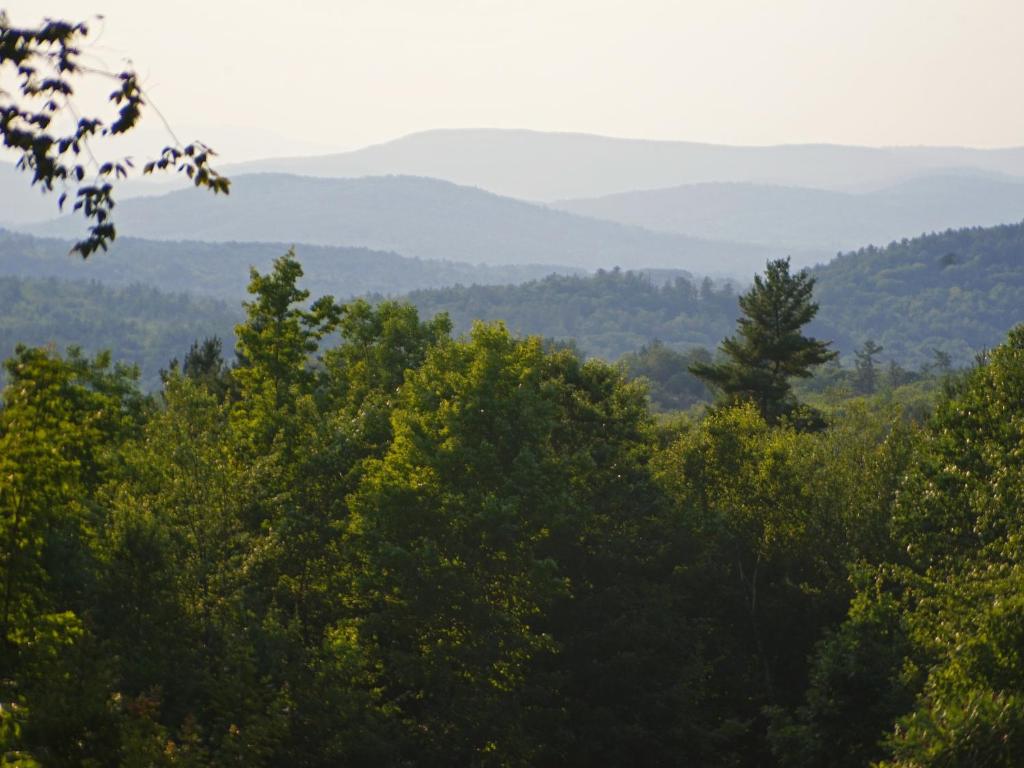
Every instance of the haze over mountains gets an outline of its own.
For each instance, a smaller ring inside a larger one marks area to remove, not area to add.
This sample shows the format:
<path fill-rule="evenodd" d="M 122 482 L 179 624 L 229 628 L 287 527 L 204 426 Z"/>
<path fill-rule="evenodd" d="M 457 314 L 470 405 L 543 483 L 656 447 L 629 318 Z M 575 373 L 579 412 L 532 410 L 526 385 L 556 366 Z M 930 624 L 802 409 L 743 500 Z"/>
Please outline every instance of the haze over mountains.
<path fill-rule="evenodd" d="M 990 226 L 1024 219 L 1024 183 L 1016 178 L 948 174 L 918 177 L 877 191 L 855 193 L 805 188 L 739 183 L 705 183 L 599 197 L 560 201 L 552 206 L 571 212 L 662 231 L 676 232 L 714 240 L 731 240 L 762 244 L 777 248 L 796 248 L 834 253 L 868 244 L 882 244 L 928 232 L 968 226 Z"/>
<path fill-rule="evenodd" d="M 168 240 L 300 243 L 390 251 L 408 257 L 500 266 L 528 264 L 567 268 L 667 268 L 747 280 L 770 258 L 791 255 L 796 267 L 825 262 L 837 252 L 963 226 L 988 226 L 1024 220 L 1024 149 L 987 150 L 915 147 L 875 148 L 822 145 L 743 147 L 525 131 L 481 129 L 428 131 L 351 152 L 313 157 L 273 158 L 224 168 L 235 182 L 230 197 L 214 200 L 164 181 L 135 182 L 122 188 L 116 218 L 121 235 Z M 72 215 L 54 221 L 56 198 L 27 191 L 27 179 L 9 166 L 0 166 L 0 224 L 43 235 L 75 238 L 81 231 L 81 221 Z"/>
<path fill-rule="evenodd" d="M 0 163 L 0 226 L 10 226 L 43 220 L 53 217 L 56 209 L 56 197 L 52 195 L 43 195 L 37 190 L 29 189 L 29 177 L 10 163 Z"/>
<path fill-rule="evenodd" d="M 952 147 L 864 147 L 817 144 L 756 147 L 615 138 L 577 133 L 551 133 L 521 130 L 478 129 L 425 131 L 350 152 L 312 157 L 275 158 L 228 166 L 227 173 L 273 172 L 306 175 L 351 177 L 392 174 L 428 176 L 528 200 L 550 201 L 707 182 L 738 182 L 843 190 L 880 188 L 918 175 L 954 170 L 1024 176 L 1024 148 L 986 150 Z"/>
<path fill-rule="evenodd" d="M 895 359 L 920 366 L 938 348 L 962 364 L 1020 320 L 1024 186 L 1018 150 L 983 151 L 946 149 L 874 150 L 838 147 L 736 148 L 509 131 L 430 132 L 358 152 L 312 159 L 266 161 L 287 172 L 242 173 L 258 164 L 232 169 L 232 195 L 217 198 L 155 184 L 128 187 L 115 210 L 120 236 L 112 250 L 84 262 L 66 255 L 83 222 L 75 216 L 52 219 L 54 198 L 26 193 L 26 178 L 0 166 L 0 198 L 18 201 L 0 211 L 0 220 L 50 215 L 50 220 L 21 228 L 65 240 L 0 231 L 0 274 L 21 280 L 44 278 L 94 279 L 119 288 L 139 284 L 226 300 L 229 306 L 204 309 L 220 334 L 242 297 L 250 265 L 264 271 L 294 243 L 313 294 L 408 296 L 426 312 L 449 311 L 462 331 L 472 319 L 504 319 L 517 331 L 576 340 L 584 350 L 614 359 L 657 337 L 679 350 L 695 344 L 711 347 L 731 327 L 736 311 L 732 292 L 695 302 L 697 287 L 672 282 L 679 272 L 736 277 L 742 286 L 771 259 L 791 254 L 795 267 L 819 264 L 817 293 L 823 309 L 814 329 L 847 355 L 872 337 Z M 157 356 L 167 353 L 179 337 L 132 304 L 130 323 L 80 312 L 70 325 L 107 330 L 135 325 L 141 330 L 115 332 L 111 338 L 160 337 Z M 589 196 L 541 203 L 495 193 L 503 185 L 525 198 L 585 187 Z M 51 283 L 24 283 L 21 305 L 44 307 Z M 456 180 L 409 175 L 329 176 L 335 172 L 382 174 L 393 171 L 447 174 Z M 53 288 L 94 313 L 104 308 L 81 293 Z M 639 185 L 618 194 L 592 194 L 617 180 Z M 803 183 L 800 187 L 757 182 L 758 174 Z M 580 274 L 619 266 L 648 274 Z M 642 190 L 641 182 L 671 177 L 677 184 Z M 46 317 L 65 317 L 66 311 L 41 308 Z M 678 183 L 705 174 L 717 180 Z M 111 292 L 110 301 L 126 306 L 123 296 Z M 945 230 L 984 225 L 993 229 Z M 463 140 L 463 155 L 450 149 Z M 837 259 L 834 253 L 861 249 Z"/>
<path fill-rule="evenodd" d="M 0 227 L 18 227 L 52 220 L 58 211 L 59 188 L 45 194 L 41 186 L 31 186 L 31 174 L 21 171 L 12 163 L 0 161 Z M 186 181 L 165 176 L 124 179 L 118 185 L 118 199 L 162 194 L 188 186 Z M 70 209 L 70 200 L 65 210 Z"/>

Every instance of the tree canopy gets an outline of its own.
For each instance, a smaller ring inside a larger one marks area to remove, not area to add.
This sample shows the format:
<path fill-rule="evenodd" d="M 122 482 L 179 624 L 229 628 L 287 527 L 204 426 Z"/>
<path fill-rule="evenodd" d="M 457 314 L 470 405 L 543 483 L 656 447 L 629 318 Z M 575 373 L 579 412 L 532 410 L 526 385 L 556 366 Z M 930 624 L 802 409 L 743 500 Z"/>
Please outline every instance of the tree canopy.
<path fill-rule="evenodd" d="M 622 369 L 486 323 L 455 339 L 445 315 L 424 322 L 410 303 L 315 298 L 300 286 L 303 268 L 287 253 L 266 272 L 253 272 L 232 361 L 215 340 L 198 341 L 165 370 L 157 395 L 141 394 L 136 372 L 103 356 L 19 346 L 9 361 L 0 417 L 0 753 L 8 763 L 63 766 L 380 765 L 780 765 L 1014 765 L 1020 728 L 1018 535 L 1021 329 L 962 381 L 954 380 L 930 423 L 920 427 L 895 408 L 851 402 L 814 432 L 765 418 L 753 401 L 722 406 L 699 418 L 654 421 L 641 382 L 628 382 Z M 676 370 L 656 346 L 638 357 L 651 376 Z"/>

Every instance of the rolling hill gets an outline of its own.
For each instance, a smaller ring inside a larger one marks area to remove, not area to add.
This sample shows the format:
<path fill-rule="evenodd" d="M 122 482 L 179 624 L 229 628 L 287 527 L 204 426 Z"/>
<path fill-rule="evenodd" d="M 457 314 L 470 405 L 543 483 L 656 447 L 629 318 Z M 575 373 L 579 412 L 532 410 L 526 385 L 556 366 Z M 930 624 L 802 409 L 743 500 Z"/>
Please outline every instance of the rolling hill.
<path fill-rule="evenodd" d="M 58 213 L 58 190 L 45 194 L 39 186 L 32 187 L 30 174 L 19 171 L 13 163 L 0 161 L 0 227 L 13 227 L 40 223 L 53 219 Z M 173 190 L 189 187 L 188 182 L 184 177 L 179 179 L 171 175 L 157 176 L 137 178 L 120 181 L 117 188 L 117 200 L 166 193 Z M 71 201 L 66 204 L 70 207 Z"/>
<path fill-rule="evenodd" d="M 814 296 L 821 309 L 811 331 L 834 341 L 846 353 L 871 338 L 885 347 L 884 357 L 909 365 L 921 365 L 936 348 L 949 354 L 959 364 L 971 363 L 977 353 L 1001 344 L 1010 328 L 1024 321 L 1024 223 L 985 228 L 964 228 L 896 242 L 882 248 L 870 246 L 842 255 L 814 272 L 818 278 Z"/>
<path fill-rule="evenodd" d="M 235 177 L 230 197 L 213 199 L 188 189 L 159 196 L 123 200 L 116 209 L 119 233 L 147 239 L 217 241 L 271 241 L 359 247 L 398 252 L 405 256 L 491 265 L 554 264 L 587 269 L 656 267 L 684 269 L 700 273 L 748 277 L 771 257 L 783 255 L 765 246 L 706 241 L 588 218 L 438 180 L 418 177 L 372 177 L 357 179 L 334 179 L 268 174 Z M 81 229 L 81 220 L 67 217 L 32 230 L 36 233 L 74 237 Z M 814 263 L 818 254 L 793 253 L 799 263 Z"/>
<path fill-rule="evenodd" d="M 450 314 L 456 333 L 467 332 L 475 320 L 502 320 L 514 333 L 538 335 L 576 344 L 581 351 L 607 359 L 615 359 L 655 339 L 660 339 L 675 348 L 713 347 L 733 329 L 736 312 L 736 296 L 731 286 L 707 287 L 702 290 L 684 276 L 663 283 L 643 274 L 613 270 L 585 276 L 552 276 L 514 286 L 460 286 L 412 292 L 406 296 L 426 318 L 442 311 Z"/>

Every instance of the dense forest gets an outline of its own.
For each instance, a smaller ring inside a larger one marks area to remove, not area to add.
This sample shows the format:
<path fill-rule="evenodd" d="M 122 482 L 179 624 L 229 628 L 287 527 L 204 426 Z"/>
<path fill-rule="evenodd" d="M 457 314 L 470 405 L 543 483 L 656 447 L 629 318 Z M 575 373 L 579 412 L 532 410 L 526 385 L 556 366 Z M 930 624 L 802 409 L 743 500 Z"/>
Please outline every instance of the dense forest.
<path fill-rule="evenodd" d="M 551 275 L 546 267 L 488 267 L 446 262 L 422 261 L 370 250 L 302 245 L 296 249 L 307 271 L 304 287 L 341 298 L 407 295 L 425 317 L 446 311 L 459 334 L 468 331 L 476 319 L 503 320 L 512 331 L 575 343 L 583 353 L 614 361 L 655 341 L 687 355 L 694 348 L 715 349 L 737 317 L 735 289 L 726 284 L 705 282 L 675 271 L 600 271 L 592 275 Z M 1024 224 L 950 231 L 844 254 L 814 271 L 821 310 L 810 329 L 817 335 L 834 340 L 846 367 L 853 366 L 855 352 L 871 339 L 885 348 L 882 359 L 913 370 L 932 363 L 937 349 L 958 366 L 970 364 L 977 353 L 997 344 L 1022 317 Z M 120 286 L 140 283 L 171 291 L 213 295 L 233 302 L 245 292 L 236 287 L 250 264 L 265 270 L 285 247 L 268 243 L 177 243 L 120 238 L 105 259 L 86 265 L 67 258 L 68 243 L 0 232 L 0 276 L 86 278 Z M 46 307 L 43 295 L 33 315 L 44 326 L 50 314 L 62 312 L 59 294 Z M 136 353 L 104 338 L 121 357 L 142 362 Z M 194 336 L 224 334 L 226 326 L 219 322 Z M 8 348 L 18 337 L 0 339 Z M 84 290 L 57 288 L 84 296 Z M 97 312 L 109 303 L 96 301 Z M 147 378 L 159 369 L 146 367 Z"/>
<path fill-rule="evenodd" d="M 230 349 L 234 343 L 234 325 L 244 316 L 240 308 L 214 298 L 165 293 L 144 285 L 112 287 L 93 281 L 0 277 L 0 360 L 12 355 L 17 344 L 52 346 L 58 351 L 72 346 L 87 354 L 111 351 L 115 361 L 139 367 L 139 385 L 144 392 L 155 393 L 162 385 L 161 372 L 196 339 L 218 338 Z M 617 359 L 630 379 L 644 378 L 653 408 L 663 412 L 685 410 L 711 401 L 711 391 L 690 372 L 690 365 L 711 360 L 712 337 L 703 337 L 704 346 L 694 346 L 681 352 L 650 336 L 636 325 L 627 340 L 637 345 Z M 884 363 L 884 349 L 867 360 L 818 369 L 813 379 L 799 385 L 803 396 L 823 406 L 854 396 L 894 391 L 909 385 L 925 385 L 925 399 L 951 367 L 949 359 L 928 365 L 917 371 L 907 370 L 890 358 Z M 629 295 L 630 286 L 649 293 L 651 273 L 603 273 L 592 281 L 564 278 L 585 286 L 613 280 Z M 705 284 L 706 305 L 722 314 L 721 327 L 727 329 L 725 305 L 735 307 L 736 298 L 728 288 L 715 288 Z M 669 276 L 674 280 L 659 290 L 681 296 L 693 295 L 685 279 Z M 543 335 L 587 354 L 567 335 L 553 333 L 560 329 L 539 325 Z M 600 312 L 600 302 L 595 301 L 586 311 Z M 581 311 L 578 328 L 589 321 Z M 5 380 L 5 372 L 0 369 L 0 384 Z"/>
<path fill-rule="evenodd" d="M 841 349 L 851 350 L 871 338 L 879 342 L 903 365 L 922 365 L 936 347 L 947 353 L 959 364 L 970 362 L 978 351 L 997 345 L 1010 328 L 1024 319 L 1024 223 L 986 228 L 977 227 L 943 232 L 895 242 L 883 248 L 871 246 L 842 255 L 814 271 L 818 278 L 817 298 L 823 308 L 814 328 L 817 333 L 833 338 Z"/>
<path fill-rule="evenodd" d="M 21 346 L 9 361 L 0 419 L 4 700 L 0 728 L 7 763 L 52 766 L 596 765 L 884 766 L 1017 766 L 1024 747 L 1020 524 L 1024 479 L 1019 454 L 1024 412 L 1024 329 L 1016 330 L 971 372 L 950 380 L 934 414 L 919 423 L 899 409 L 850 405 L 814 425 L 734 397 L 698 420 L 653 421 L 641 386 L 607 364 L 488 323 L 455 340 L 444 315 L 424 322 L 410 303 L 308 300 L 297 261 L 286 255 L 266 274 L 253 273 L 232 366 L 214 343 L 197 344 L 166 372 L 159 395 L 143 395 L 132 371 L 98 358 Z M 742 344 L 766 344 L 764 336 L 741 324 L 734 359 L 743 360 Z M 805 339 L 810 361 L 827 359 L 828 344 Z M 792 328 L 814 311 L 805 294 Z"/>
<path fill-rule="evenodd" d="M 612 270 L 585 276 L 556 275 L 514 286 L 459 286 L 410 292 L 406 296 L 426 317 L 443 311 L 449 315 L 457 332 L 468 331 L 476 320 L 501 320 L 515 333 L 534 334 L 574 342 L 586 353 L 613 360 L 656 339 L 680 350 L 696 347 L 714 348 L 733 326 L 737 312 L 735 291 L 730 284 L 715 284 L 708 280 L 699 285 L 681 275 L 663 283 L 639 272 Z"/>
<path fill-rule="evenodd" d="M 677 270 L 692 246 L 718 266 L 764 251 L 621 227 L 434 179 L 250 176 L 236 186 L 211 165 L 217 153 L 201 141 L 170 143 L 140 164 L 142 175 L 166 170 L 235 202 L 218 210 L 174 193 L 162 201 L 123 199 L 133 159 L 96 151 L 134 129 L 152 100 L 134 66 L 107 72 L 87 43 L 90 24 L 51 19 L 17 28 L 0 12 L 0 140 L 19 168 L 74 216 L 73 243 L 0 234 L 0 765 L 28 768 L 421 767 L 1015 768 L 1024 764 L 1024 332 L 1021 320 L 1023 225 L 945 232 L 863 249 L 808 272 L 775 253 L 747 286 L 719 284 Z M 340 155 L 269 162 L 330 172 L 411 163 L 524 188 L 526 171 L 544 165 L 535 189 L 580 185 L 592 197 L 617 179 L 806 180 L 833 187 L 901 177 L 915 167 L 1013 171 L 1024 152 L 926 148 L 730 147 L 475 131 L 452 153 L 451 132 L 424 134 Z M 121 224 L 160 236 L 279 236 L 286 224 L 336 240 L 503 263 L 533 252 L 579 265 L 664 264 L 662 272 L 578 271 L 429 262 L 358 248 L 302 247 L 303 260 L 277 243 L 155 243 L 117 238 Z M 91 77 L 113 86 L 104 110 L 80 109 L 72 98 Z M 448 56 L 449 46 L 429 13 L 413 31 Z M 932 212 L 950 191 L 917 179 Z M 289 17 L 273 13 L 274 34 L 284 41 Z M 474 151 L 498 142 L 506 150 L 488 160 Z M 255 40 L 259 13 L 236 29 Z M 401 57 L 380 57 L 407 82 Z M 239 68 L 251 73 L 256 60 L 236 51 Z M 224 27 L 206 39 L 226 51 Z M 247 266 L 249 286 L 229 287 Z"/>
<path fill-rule="evenodd" d="M 115 288 L 93 281 L 71 281 L 54 279 L 25 279 L 0 276 L 0 360 L 10 357 L 18 343 L 34 346 L 54 345 L 57 350 L 75 346 L 86 352 L 112 351 L 119 362 L 138 366 L 142 374 L 140 384 L 148 392 L 160 387 L 159 372 L 175 357 L 180 357 L 195 339 L 214 335 L 232 343 L 234 326 L 240 318 L 240 311 L 222 301 L 186 294 L 169 294 L 141 284 Z M 5 375 L 0 371 L 0 383 Z"/>

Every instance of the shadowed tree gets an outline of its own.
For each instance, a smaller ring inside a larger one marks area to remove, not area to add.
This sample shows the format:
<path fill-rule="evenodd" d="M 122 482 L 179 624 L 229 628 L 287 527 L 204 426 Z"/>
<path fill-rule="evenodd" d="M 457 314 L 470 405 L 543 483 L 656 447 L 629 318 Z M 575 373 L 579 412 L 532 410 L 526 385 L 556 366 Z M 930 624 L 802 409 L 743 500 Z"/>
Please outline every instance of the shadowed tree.
<path fill-rule="evenodd" d="M 875 358 L 884 348 L 872 339 L 868 339 L 855 353 L 856 383 L 857 391 L 863 394 L 873 394 L 876 388 L 878 378 Z"/>

